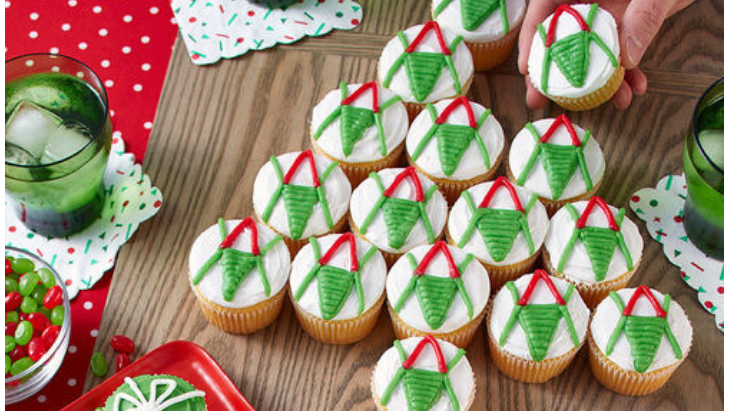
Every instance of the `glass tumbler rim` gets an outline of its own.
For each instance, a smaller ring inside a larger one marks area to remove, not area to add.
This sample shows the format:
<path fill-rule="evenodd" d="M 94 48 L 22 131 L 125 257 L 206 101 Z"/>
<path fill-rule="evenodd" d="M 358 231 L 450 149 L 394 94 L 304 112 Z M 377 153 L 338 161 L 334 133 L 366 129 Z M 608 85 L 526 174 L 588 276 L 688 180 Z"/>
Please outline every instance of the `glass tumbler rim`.
<path fill-rule="evenodd" d="M 718 85 L 722 84 L 724 89 L 724 77 L 721 77 L 710 85 L 703 93 L 698 100 L 693 111 L 691 128 L 692 126 L 692 132 L 694 143 L 705 160 L 710 164 L 713 169 L 721 174 L 724 174 L 724 170 L 713 161 L 703 147 L 699 139 L 698 124 L 697 124 L 700 111 L 702 104 L 705 99 Z M 724 98 L 724 90 L 723 92 L 723 100 Z"/>

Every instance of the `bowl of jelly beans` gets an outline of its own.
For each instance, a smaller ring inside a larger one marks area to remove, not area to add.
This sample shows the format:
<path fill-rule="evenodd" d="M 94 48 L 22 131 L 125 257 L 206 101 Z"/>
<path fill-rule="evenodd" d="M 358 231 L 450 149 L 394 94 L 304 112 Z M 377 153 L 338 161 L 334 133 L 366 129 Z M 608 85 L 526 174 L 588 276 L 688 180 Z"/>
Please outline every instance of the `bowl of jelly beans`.
<path fill-rule="evenodd" d="M 10 404 L 26 399 L 41 390 L 53 377 L 61 365 L 68 347 L 70 334 L 70 312 L 68 295 L 63 281 L 55 270 L 38 256 L 13 247 L 5 247 L 5 403 Z"/>

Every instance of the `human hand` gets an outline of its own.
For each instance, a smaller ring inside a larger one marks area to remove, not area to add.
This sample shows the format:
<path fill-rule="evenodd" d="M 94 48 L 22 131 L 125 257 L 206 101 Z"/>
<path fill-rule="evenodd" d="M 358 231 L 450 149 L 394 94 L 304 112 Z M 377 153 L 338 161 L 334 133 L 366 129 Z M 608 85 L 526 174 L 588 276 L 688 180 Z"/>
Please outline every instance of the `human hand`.
<path fill-rule="evenodd" d="M 665 19 L 696 0 L 597 0 L 598 5 L 613 15 L 618 27 L 621 52 L 621 63 L 626 70 L 624 80 L 613 98 L 614 105 L 620 109 L 626 109 L 630 104 L 634 94 L 643 95 L 647 89 L 647 80 L 645 75 L 637 66 L 651 42 L 658 32 Z M 527 105 L 534 109 L 542 108 L 549 100 L 535 89 L 528 76 L 528 57 L 537 24 L 552 14 L 560 4 L 571 3 L 580 3 L 580 1 L 562 0 L 530 0 L 520 33 L 518 65 L 520 73 L 524 75 L 527 89 L 526 98 Z"/>

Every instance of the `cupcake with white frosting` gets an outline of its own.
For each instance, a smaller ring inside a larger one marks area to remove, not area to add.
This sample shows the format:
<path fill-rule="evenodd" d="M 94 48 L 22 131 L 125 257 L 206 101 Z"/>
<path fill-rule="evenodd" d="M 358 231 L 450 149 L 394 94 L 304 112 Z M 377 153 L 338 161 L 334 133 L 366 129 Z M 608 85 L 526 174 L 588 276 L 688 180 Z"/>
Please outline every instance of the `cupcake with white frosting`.
<path fill-rule="evenodd" d="M 314 154 L 309 150 L 294 152 L 272 157 L 260 170 L 255 179 L 253 189 L 253 204 L 257 217 L 270 228 L 281 235 L 293 255 L 306 243 L 309 236 L 319 236 L 344 230 L 346 223 L 346 215 L 351 192 L 351 185 L 337 162 L 330 160 L 323 156 Z"/>
<path fill-rule="evenodd" d="M 595 378 L 606 387 L 620 394 L 637 396 L 650 394 L 663 386 L 687 356 L 691 347 L 693 332 L 690 322 L 680 305 L 669 296 L 642 285 L 637 288 L 612 291 L 609 296 L 598 305 L 590 325 L 589 350 L 589 364 Z"/>
<path fill-rule="evenodd" d="M 625 208 L 618 209 L 605 203 L 600 197 L 594 196 L 590 200 L 567 204 L 552 217 L 549 230 L 546 238 L 543 259 L 545 267 L 551 274 L 567 280 L 575 284 L 589 307 L 594 307 L 607 296 L 611 290 L 617 290 L 626 286 L 640 263 L 643 249 L 643 240 L 637 226 L 625 216 Z"/>
<path fill-rule="evenodd" d="M 499 177 L 496 181 L 479 184 L 463 192 L 451 210 L 447 226 L 447 237 L 450 243 L 465 252 L 473 254 L 488 271 L 492 290 L 498 290 L 506 281 L 515 279 L 531 270 L 541 251 L 543 243 L 549 227 L 549 218 L 543 205 L 537 199 L 537 195 L 524 188 L 515 186 L 504 177 Z"/>
<path fill-rule="evenodd" d="M 371 390 L 377 409 L 381 411 L 410 411 L 414 410 L 427 411 L 468 411 L 474 399 L 476 387 L 473 371 L 465 355 L 465 350 L 431 336 L 426 336 L 394 341 L 394 345 L 384 352 L 376 365 L 372 375 Z"/>
<path fill-rule="evenodd" d="M 253 333 L 271 324 L 279 316 L 285 297 L 285 286 L 289 277 L 290 263 L 290 254 L 281 236 L 247 216 L 245 220 L 219 220 L 218 224 L 210 227 L 198 236 L 191 249 L 189 260 L 189 270 L 191 286 L 205 316 L 213 325 L 227 332 L 239 334 Z"/>
<path fill-rule="evenodd" d="M 386 289 L 388 306 L 396 337 L 400 339 L 408 337 L 430 335 L 461 347 L 466 347 L 471 341 L 486 311 L 490 290 L 489 276 L 485 268 L 474 260 L 473 256 L 443 242 L 438 240 L 434 245 L 417 247 L 398 260 L 389 272 L 386 283 Z"/>
<path fill-rule="evenodd" d="M 349 344 L 360 340 L 370 333 L 376 323 L 385 298 L 385 281 L 387 270 L 384 259 L 376 247 L 348 232 L 343 234 L 332 234 L 318 238 L 310 237 L 309 244 L 302 248 L 293 261 L 289 283 L 292 300 L 299 322 L 309 335 L 322 342 L 336 344 Z"/>
<path fill-rule="evenodd" d="M 435 20 L 443 27 L 459 35 L 463 36 L 466 44 L 472 53 L 475 70 L 484 71 L 499 65 L 509 57 L 515 45 L 526 9 L 526 0 L 518 0 L 488 1 L 482 0 L 432 0 L 432 13 Z"/>
<path fill-rule="evenodd" d="M 546 381 L 558 375 L 568 367 L 584 342 L 587 332 L 590 316 L 590 312 L 573 284 L 557 278 L 551 277 L 543 270 L 536 270 L 534 274 L 527 274 L 514 281 L 509 281 L 497 294 L 492 302 L 487 322 L 489 351 L 494 364 L 505 374 L 516 380 L 533 383 Z"/>
<path fill-rule="evenodd" d="M 602 181 L 605 170 L 605 161 L 600 147 L 590 131 L 575 125 L 563 114 L 554 119 L 550 118 L 527 123 L 523 129 L 518 133 L 512 142 L 509 155 L 507 174 L 511 181 L 538 194 L 550 216 L 566 203 L 590 198 L 596 192 Z"/>
<path fill-rule="evenodd" d="M 434 21 L 430 21 L 425 24 L 411 27 L 398 33 L 396 37 L 388 42 L 382 52 L 378 66 L 378 79 L 382 85 L 401 97 L 406 106 L 411 121 L 421 111 L 426 103 L 434 103 L 440 100 L 465 95 L 471 85 L 474 69 L 471 53 L 465 44 L 462 37 L 442 28 Z"/>
<path fill-rule="evenodd" d="M 404 253 L 420 245 L 432 244 L 441 237 L 447 218 L 448 210 L 447 203 L 435 184 L 412 167 L 385 169 L 373 174 L 354 190 L 350 205 L 350 226 L 354 233 L 379 248 L 390 267 Z"/>
<path fill-rule="evenodd" d="M 619 88 L 624 78 L 624 69 L 620 63 L 620 46 L 616 22 L 611 14 L 596 4 L 565 4 L 557 7 L 556 12 L 539 23 L 531 45 L 528 63 L 529 78 L 536 90 L 566 109 L 571 110 L 587 110 L 598 106 L 609 100 Z"/>
<path fill-rule="evenodd" d="M 406 142 L 409 163 L 436 183 L 450 204 L 454 203 L 462 191 L 474 185 L 488 180 L 494 176 L 502 160 L 504 144 L 504 134 L 501 126 L 490 110 L 461 96 L 455 99 L 443 100 L 433 105 L 427 104 L 426 109 L 419 114 L 411 125 Z"/>
<path fill-rule="evenodd" d="M 408 128 L 408 116 L 406 110 L 399 97 L 373 81 L 365 84 L 351 84 L 341 83 L 339 89 L 329 92 L 315 107 L 312 114 L 311 129 L 311 139 L 315 151 L 338 162 L 354 187 L 367 177 L 369 173 L 398 165 L 404 148 L 404 142 Z"/>

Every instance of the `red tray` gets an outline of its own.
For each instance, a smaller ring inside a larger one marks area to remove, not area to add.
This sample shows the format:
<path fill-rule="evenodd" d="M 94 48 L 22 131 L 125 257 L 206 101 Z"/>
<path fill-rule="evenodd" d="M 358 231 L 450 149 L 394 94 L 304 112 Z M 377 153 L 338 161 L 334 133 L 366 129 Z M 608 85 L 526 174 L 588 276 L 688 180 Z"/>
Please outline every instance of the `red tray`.
<path fill-rule="evenodd" d="M 121 371 L 115 374 L 71 404 L 60 411 L 88 411 L 104 405 L 107 398 L 122 384 L 125 377 L 133 377 L 143 374 L 165 374 L 177 376 L 184 379 L 192 384 L 198 389 L 206 393 L 205 398 L 209 410 L 223 411 L 227 410 L 238 411 L 255 411 L 214 359 L 201 347 L 191 342 L 185 341 L 175 341 L 163 345 L 143 356 Z"/>

